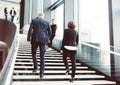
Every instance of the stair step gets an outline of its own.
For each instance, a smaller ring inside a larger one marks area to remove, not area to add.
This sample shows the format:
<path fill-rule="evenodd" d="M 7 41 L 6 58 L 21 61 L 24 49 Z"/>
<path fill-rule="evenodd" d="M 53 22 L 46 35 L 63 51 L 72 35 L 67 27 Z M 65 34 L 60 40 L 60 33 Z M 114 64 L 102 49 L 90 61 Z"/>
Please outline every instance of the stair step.
<path fill-rule="evenodd" d="M 37 81 L 21 81 L 23 82 L 18 81 L 14 81 L 13 84 L 14 85 L 35 85 L 37 82 L 37 85 L 96 85 L 94 84 L 99 85 L 115 85 L 116 83 L 116 82 L 105 80 L 81 80 L 83 81 L 79 80 L 80 81 L 75 80 L 73 84 L 72 82 L 72 84 L 67 81 L 47 81 L 43 82 L 39 81 L 35 82 Z"/>
<path fill-rule="evenodd" d="M 65 66 L 55 66 L 49 65 L 51 66 L 45 66 L 45 68 L 62 68 L 63 69 L 64 68 L 65 70 Z M 33 66 L 13 66 L 16 68 L 33 68 Z M 80 66 L 78 67 L 77 65 L 76 69 L 83 69 L 81 70 L 86 69 L 88 69 L 88 67 L 84 66 Z"/>
<path fill-rule="evenodd" d="M 59 65 L 57 66 L 61 65 L 64 66 L 64 63 L 60 62 L 62 63 L 59 63 L 55 62 L 57 63 L 53 62 L 45 62 L 45 65 L 49 65 L 53 66 L 54 65 Z M 15 62 L 15 64 L 22 64 L 20 65 L 25 64 L 33 65 L 33 62 Z M 81 63 L 76 63 L 76 65 L 81 65 Z M 41 62 L 38 62 L 38 66 L 40 63 Z M 67 63 L 70 65 L 71 65 L 71 63 Z"/>
<path fill-rule="evenodd" d="M 63 62 L 63 60 L 61 59 L 45 59 L 45 61 L 54 61 L 52 62 L 56 61 L 54 62 L 59 61 L 57 62 L 61 61 Z M 34 61 L 31 59 L 16 59 L 16 61 Z M 40 61 L 40 59 L 37 59 L 37 61 Z M 68 61 L 70 61 L 69 59 Z"/>
<path fill-rule="evenodd" d="M 22 41 L 20 41 L 20 44 L 17 56 L 15 62 L 14 70 L 13 75 L 13 83 L 12 85 L 45 85 L 78 85 L 115 85 L 116 83 L 115 81 L 107 80 L 105 76 L 97 74 L 97 72 L 91 69 L 77 61 L 76 62 L 76 68 L 75 79 L 74 83 L 68 83 L 68 82 L 71 77 L 71 71 L 70 69 L 70 73 L 67 75 L 65 75 L 66 70 L 63 62 L 63 55 L 61 55 L 61 53 L 53 49 L 49 51 L 47 50 L 46 49 L 45 56 L 45 68 L 44 77 L 41 79 L 40 80 L 39 74 L 39 70 L 35 73 L 31 72 L 33 71 L 33 62 L 31 52 L 31 48 L 29 44 L 23 43 L 27 41 L 22 38 Z M 37 51 L 37 55 L 38 67 L 39 69 L 40 64 L 39 49 Z M 70 68 L 71 68 L 71 65 L 69 57 L 68 59 L 69 64 Z M 27 38 L 25 37 L 24 37 L 25 39 Z"/>
<path fill-rule="evenodd" d="M 55 51 L 53 52 L 49 53 L 51 52 L 47 52 L 44 54 L 49 54 L 56 55 L 60 55 L 62 54 L 57 52 Z M 19 50 L 18 54 L 22 54 L 20 53 L 27 54 L 31 54 L 31 52 L 22 51 L 24 52 L 20 51 Z M 39 53 L 38 51 L 37 53 Z"/>
<path fill-rule="evenodd" d="M 65 73 L 65 70 L 45 70 L 44 74 L 45 73 Z M 76 70 L 76 73 L 97 73 L 95 71 L 85 70 Z M 14 70 L 15 73 L 23 73 L 21 72 L 26 73 L 32 73 L 32 69 L 30 70 Z M 38 71 L 35 73 L 39 73 L 39 69 Z M 71 74 L 71 71 L 70 72 Z"/>
<path fill-rule="evenodd" d="M 75 78 L 78 79 L 95 79 L 99 78 L 97 79 L 101 78 L 102 79 L 103 78 L 104 80 L 105 76 L 97 75 L 76 75 Z M 72 76 L 69 75 L 44 75 L 43 79 L 68 79 Z M 15 75 L 14 74 L 13 79 L 40 79 L 40 76 L 38 75 L 18 75 L 20 76 Z"/>
<path fill-rule="evenodd" d="M 57 58 L 60 59 L 58 58 L 62 59 L 62 57 L 60 56 L 45 56 L 45 58 Z M 32 58 L 32 54 L 31 56 L 26 56 L 28 55 L 24 56 L 26 55 L 22 56 L 16 56 L 19 58 Z M 38 54 L 37 57 L 38 58 L 40 58 Z"/>
<path fill-rule="evenodd" d="M 30 54 L 25 54 L 21 53 L 23 54 L 18 54 L 18 56 L 33 56 Z M 55 57 L 59 56 L 59 57 L 64 55 L 57 55 L 47 54 L 44 56 L 57 56 Z M 39 54 L 38 55 L 39 57 Z"/>

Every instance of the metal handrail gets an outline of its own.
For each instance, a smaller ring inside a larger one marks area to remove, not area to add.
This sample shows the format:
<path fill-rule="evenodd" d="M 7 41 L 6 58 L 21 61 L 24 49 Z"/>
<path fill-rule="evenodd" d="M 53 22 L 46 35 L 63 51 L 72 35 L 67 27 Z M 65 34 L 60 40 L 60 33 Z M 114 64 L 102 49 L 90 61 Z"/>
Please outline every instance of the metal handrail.
<path fill-rule="evenodd" d="M 89 44 L 90 43 L 82 42 L 82 41 L 78 44 L 82 44 L 93 48 L 97 49 L 101 51 L 107 52 L 115 55 L 120 56 L 120 53 L 111 51 L 112 50 L 108 50 L 97 46 Z"/>

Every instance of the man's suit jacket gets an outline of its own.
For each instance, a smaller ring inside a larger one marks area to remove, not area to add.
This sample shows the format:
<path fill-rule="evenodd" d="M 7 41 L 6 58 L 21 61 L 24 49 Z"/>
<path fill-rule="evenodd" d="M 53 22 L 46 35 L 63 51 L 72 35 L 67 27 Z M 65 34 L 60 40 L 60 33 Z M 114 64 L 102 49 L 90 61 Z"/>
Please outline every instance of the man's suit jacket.
<path fill-rule="evenodd" d="M 69 28 L 70 29 L 65 29 L 64 32 L 63 40 L 62 41 L 62 45 L 61 49 L 63 50 L 65 45 L 68 46 L 77 46 L 78 45 L 79 37 L 78 32 L 76 30 Z"/>
<path fill-rule="evenodd" d="M 12 16 L 15 16 L 16 15 L 16 11 L 15 10 L 10 10 L 10 15 Z M 12 11 L 13 11 L 13 15 L 12 15 Z"/>
<path fill-rule="evenodd" d="M 51 29 L 49 24 L 50 23 L 41 18 L 34 18 L 36 19 L 32 19 L 32 21 L 30 25 L 30 27 L 28 33 L 27 41 L 36 42 L 48 43 L 48 42 L 50 38 L 51 33 Z"/>

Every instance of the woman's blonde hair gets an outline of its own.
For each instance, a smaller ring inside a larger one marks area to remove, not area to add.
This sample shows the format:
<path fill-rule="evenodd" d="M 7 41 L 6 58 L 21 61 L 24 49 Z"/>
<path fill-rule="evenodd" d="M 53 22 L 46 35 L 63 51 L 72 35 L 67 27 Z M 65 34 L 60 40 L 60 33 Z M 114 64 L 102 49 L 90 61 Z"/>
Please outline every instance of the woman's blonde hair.
<path fill-rule="evenodd" d="M 76 26 L 75 22 L 71 21 L 68 22 L 68 27 L 73 29 L 77 27 Z"/>

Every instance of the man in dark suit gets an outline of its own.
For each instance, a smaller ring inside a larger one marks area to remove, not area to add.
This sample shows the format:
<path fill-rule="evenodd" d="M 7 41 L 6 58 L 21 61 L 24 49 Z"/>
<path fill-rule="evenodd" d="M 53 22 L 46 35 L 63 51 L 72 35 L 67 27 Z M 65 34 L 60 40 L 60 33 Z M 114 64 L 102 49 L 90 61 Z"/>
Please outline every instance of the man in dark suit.
<path fill-rule="evenodd" d="M 44 59 L 45 55 L 45 51 L 46 51 L 45 45 L 48 44 L 51 33 L 51 29 L 49 23 L 48 21 L 47 23 L 47 21 L 42 18 L 44 18 L 44 14 L 43 13 L 39 13 L 37 17 L 34 19 L 32 19 L 32 21 L 30 25 L 30 27 L 28 33 L 27 39 L 28 43 L 31 43 L 32 55 L 34 66 L 33 72 L 37 72 L 36 71 L 38 68 L 37 60 L 36 56 L 37 58 L 36 53 L 36 51 L 39 46 L 40 49 L 40 78 L 42 78 L 44 74 L 45 66 L 45 57 Z"/>
<path fill-rule="evenodd" d="M 15 21 L 14 20 L 15 14 L 16 16 L 16 12 L 13 6 L 12 9 L 10 11 L 11 18 L 11 22 Z"/>

